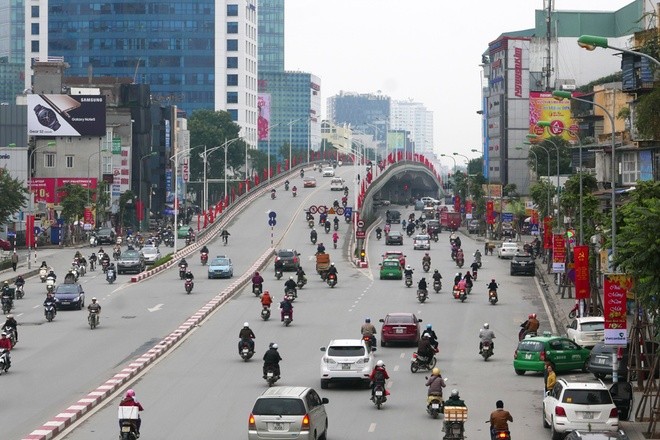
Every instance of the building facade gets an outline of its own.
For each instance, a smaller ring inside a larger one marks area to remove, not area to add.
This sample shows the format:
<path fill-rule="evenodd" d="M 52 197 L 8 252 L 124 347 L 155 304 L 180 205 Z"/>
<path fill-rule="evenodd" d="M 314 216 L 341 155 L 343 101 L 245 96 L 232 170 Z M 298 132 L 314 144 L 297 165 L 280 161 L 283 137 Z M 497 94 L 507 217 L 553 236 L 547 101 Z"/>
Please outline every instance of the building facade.
<path fill-rule="evenodd" d="M 433 112 L 426 109 L 426 107 L 421 103 L 410 100 L 402 101 L 392 100 L 390 113 L 391 117 L 390 126 L 392 130 L 404 130 L 409 132 L 410 139 L 414 144 L 416 152 L 429 155 L 433 153 Z"/>
<path fill-rule="evenodd" d="M 285 55 L 284 51 L 285 43 L 285 9 L 284 0 L 259 0 L 258 5 L 258 55 L 259 71 L 268 72 L 283 72 L 285 69 Z"/>

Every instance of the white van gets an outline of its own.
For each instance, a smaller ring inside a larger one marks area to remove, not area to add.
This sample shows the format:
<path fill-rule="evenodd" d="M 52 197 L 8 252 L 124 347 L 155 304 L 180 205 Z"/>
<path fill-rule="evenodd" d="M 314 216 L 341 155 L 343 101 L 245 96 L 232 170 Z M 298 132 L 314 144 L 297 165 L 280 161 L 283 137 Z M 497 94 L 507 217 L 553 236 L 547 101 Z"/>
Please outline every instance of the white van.
<path fill-rule="evenodd" d="M 330 189 L 333 191 L 337 190 L 341 192 L 344 188 L 344 180 L 345 179 L 336 177 L 331 180 Z"/>

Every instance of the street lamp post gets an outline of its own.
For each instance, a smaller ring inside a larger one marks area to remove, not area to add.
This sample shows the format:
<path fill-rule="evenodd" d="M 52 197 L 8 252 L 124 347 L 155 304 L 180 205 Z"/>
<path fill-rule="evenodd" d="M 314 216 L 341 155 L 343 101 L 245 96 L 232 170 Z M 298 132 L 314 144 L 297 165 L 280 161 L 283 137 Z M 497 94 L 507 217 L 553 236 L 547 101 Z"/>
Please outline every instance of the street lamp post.
<path fill-rule="evenodd" d="M 267 128 L 268 137 L 267 144 L 267 165 L 268 169 L 267 174 L 267 178 L 268 182 L 270 182 L 271 176 L 271 155 L 270 151 L 271 137 L 271 130 L 276 127 L 282 124 L 283 123 L 278 123 L 273 125 L 269 125 Z"/>
<path fill-rule="evenodd" d="M 439 155 L 442 157 L 446 157 L 451 158 L 454 164 L 454 168 L 451 170 L 454 171 L 457 167 L 456 159 L 453 157 L 443 153 Z"/>
<path fill-rule="evenodd" d="M 602 109 L 608 117 L 610 122 L 612 131 L 611 136 L 611 212 L 611 223 L 612 259 L 614 259 L 616 252 L 616 197 L 615 193 L 616 179 L 616 168 L 615 153 L 616 143 L 615 139 L 616 131 L 614 117 L 606 108 L 598 103 L 575 97 L 570 92 L 558 91 L 553 91 L 553 97 L 563 99 L 569 99 L 590 104 Z M 599 44 L 596 46 L 603 47 L 612 47 L 607 45 L 607 39 L 604 39 L 606 45 L 602 46 Z M 584 36 L 579 38 L 581 39 L 590 36 Z M 625 51 L 627 52 L 636 53 L 632 51 Z"/>
<path fill-rule="evenodd" d="M 221 145 L 207 150 L 206 144 L 204 147 L 204 152 L 199 154 L 203 160 L 203 164 L 204 168 L 203 173 L 203 196 L 204 200 L 203 203 L 204 211 L 208 211 L 208 190 L 207 167 L 207 159 L 210 154 L 215 151 L 219 149 L 224 148 L 224 168 L 223 172 L 224 184 L 224 195 L 226 198 L 227 192 L 227 180 L 226 176 L 227 170 L 227 147 L 233 143 L 243 138 L 240 137 L 228 140 L 227 140 Z"/>
<path fill-rule="evenodd" d="M 466 162 L 466 165 L 469 165 L 470 160 L 467 156 L 460 154 L 456 152 L 451 153 L 455 156 L 460 156 L 464 158 L 465 158 Z"/>
<path fill-rule="evenodd" d="M 637 51 L 615 47 L 608 44 L 608 40 L 606 37 L 586 35 L 583 35 L 579 37 L 577 42 L 579 46 L 590 51 L 594 50 L 598 47 L 612 49 L 621 52 L 640 56 L 647 59 L 653 63 L 660 67 L 660 61 L 659 61 L 647 54 Z"/>
<path fill-rule="evenodd" d="M 529 146 L 533 145 L 538 147 L 545 151 L 547 156 L 547 165 L 546 169 L 547 173 L 546 180 L 547 178 L 548 183 L 550 183 L 550 152 L 544 147 L 538 144 L 526 141 L 522 143 Z M 550 198 L 550 192 L 548 189 L 547 194 L 547 213 L 549 216 L 550 212 L 551 205 Z M 537 169 L 537 175 L 538 173 L 538 167 Z"/>

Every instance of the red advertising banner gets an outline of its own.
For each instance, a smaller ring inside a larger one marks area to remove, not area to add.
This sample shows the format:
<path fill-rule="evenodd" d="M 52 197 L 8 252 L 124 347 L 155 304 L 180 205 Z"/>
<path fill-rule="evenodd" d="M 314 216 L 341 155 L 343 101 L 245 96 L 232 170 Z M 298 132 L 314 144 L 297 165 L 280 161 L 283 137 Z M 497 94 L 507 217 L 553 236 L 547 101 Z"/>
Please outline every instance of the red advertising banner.
<path fill-rule="evenodd" d="M 575 246 L 574 251 L 575 286 L 576 295 L 576 299 L 588 299 L 590 296 L 589 262 L 589 246 Z"/>
<path fill-rule="evenodd" d="M 553 263 L 552 268 L 555 273 L 565 271 L 566 251 L 566 244 L 564 236 L 561 234 L 553 234 Z"/>
<path fill-rule="evenodd" d="M 626 328 L 627 324 L 626 313 L 626 301 L 628 292 L 632 287 L 632 280 L 627 274 L 604 274 L 604 303 L 605 333 L 605 344 L 618 345 L 627 345 L 627 333 Z"/>
<path fill-rule="evenodd" d="M 461 200 L 460 196 L 456 195 L 455 197 L 454 195 L 454 211 L 456 212 L 460 212 Z"/>
<path fill-rule="evenodd" d="M 30 214 L 29 214 L 27 215 L 26 216 L 26 233 L 25 231 L 26 245 L 28 247 L 34 247 L 35 243 L 34 242 L 34 215 Z"/>
<path fill-rule="evenodd" d="M 92 209 L 86 207 L 84 210 L 84 223 L 89 224 L 94 224 L 94 215 Z M 139 211 L 138 214 L 139 216 Z M 137 219 L 140 220 L 142 219 Z"/>
<path fill-rule="evenodd" d="M 472 201 L 466 201 L 465 208 L 465 212 L 468 213 L 472 213 Z"/>
<path fill-rule="evenodd" d="M 493 224 L 495 223 L 495 219 L 493 214 L 494 208 L 494 204 L 492 200 L 488 200 L 486 206 L 486 211 L 487 223 L 489 224 Z"/>
<path fill-rule="evenodd" d="M 30 187 L 34 194 L 34 202 L 55 203 L 60 203 L 63 194 L 57 191 L 68 183 L 80 185 L 85 188 L 96 189 L 97 187 L 97 178 L 33 178 L 30 183 Z"/>
<path fill-rule="evenodd" d="M 543 221 L 543 230 L 544 232 L 543 237 L 544 249 L 552 249 L 552 217 L 546 216 Z"/>

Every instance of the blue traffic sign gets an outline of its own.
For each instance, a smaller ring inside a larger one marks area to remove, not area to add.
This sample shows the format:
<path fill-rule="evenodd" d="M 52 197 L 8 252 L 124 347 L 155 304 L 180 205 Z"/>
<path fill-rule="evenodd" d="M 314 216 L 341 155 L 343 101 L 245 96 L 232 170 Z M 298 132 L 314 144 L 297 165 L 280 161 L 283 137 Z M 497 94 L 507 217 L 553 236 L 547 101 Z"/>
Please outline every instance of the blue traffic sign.
<path fill-rule="evenodd" d="M 273 227 L 274 226 L 276 225 L 276 220 L 274 218 L 270 218 L 268 221 L 269 226 Z"/>
<path fill-rule="evenodd" d="M 352 215 L 352 207 L 348 207 L 348 206 L 344 208 L 344 216 L 347 217 L 351 217 Z"/>
<path fill-rule="evenodd" d="M 503 214 L 502 212 L 502 221 L 505 222 L 512 222 L 513 220 L 513 213 L 504 212 Z"/>
<path fill-rule="evenodd" d="M 270 211 L 268 215 L 270 219 L 275 219 L 276 217 L 277 216 L 275 211 Z"/>

